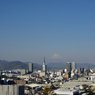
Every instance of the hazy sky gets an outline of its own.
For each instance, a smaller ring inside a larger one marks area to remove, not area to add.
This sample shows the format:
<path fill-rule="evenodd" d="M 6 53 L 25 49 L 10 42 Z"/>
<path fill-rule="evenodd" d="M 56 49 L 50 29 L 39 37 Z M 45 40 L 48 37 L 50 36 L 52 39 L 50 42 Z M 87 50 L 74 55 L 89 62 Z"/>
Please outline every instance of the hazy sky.
<path fill-rule="evenodd" d="M 13 61 L 14 60 L 24 61 L 28 61 L 41 64 L 43 62 L 43 58 L 45 55 L 46 59 L 46 63 L 53 62 L 70 62 L 74 61 L 77 63 L 94 63 L 95 61 L 95 0 L 0 0 L 0 59 L 3 60 Z"/>

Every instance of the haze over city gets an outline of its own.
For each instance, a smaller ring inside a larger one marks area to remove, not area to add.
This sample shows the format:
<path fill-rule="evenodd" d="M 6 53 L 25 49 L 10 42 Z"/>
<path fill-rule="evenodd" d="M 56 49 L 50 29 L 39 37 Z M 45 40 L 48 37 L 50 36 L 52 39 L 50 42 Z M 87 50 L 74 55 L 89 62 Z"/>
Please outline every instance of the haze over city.
<path fill-rule="evenodd" d="M 55 62 L 73 62 L 73 61 L 77 63 L 94 63 L 95 61 L 95 11 L 95 0 L 59 0 L 29 0 L 20 0 L 22 1 L 16 0 L 0 0 L 0 51 L 0 59 L 2 60 L 6 60 L 11 61 L 16 60 L 28 62 L 33 62 L 41 64 L 43 61 L 43 57 L 47 58 L 46 59 L 46 63 Z"/>

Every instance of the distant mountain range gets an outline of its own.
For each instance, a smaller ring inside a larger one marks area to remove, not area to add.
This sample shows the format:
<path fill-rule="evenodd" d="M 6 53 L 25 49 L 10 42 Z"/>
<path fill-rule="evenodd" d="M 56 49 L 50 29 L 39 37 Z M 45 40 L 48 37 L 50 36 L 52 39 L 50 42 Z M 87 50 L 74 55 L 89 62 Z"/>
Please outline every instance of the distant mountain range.
<path fill-rule="evenodd" d="M 57 63 L 53 62 L 55 63 L 48 63 L 47 66 L 48 69 L 64 69 L 66 67 L 66 63 L 61 62 Z"/>
<path fill-rule="evenodd" d="M 61 62 L 57 63 L 53 62 L 55 63 L 51 63 L 47 64 L 47 67 L 50 69 L 65 69 L 66 67 L 66 63 Z M 85 63 L 76 63 L 76 67 L 77 69 L 82 68 L 89 68 L 87 67 L 91 68 L 95 68 L 95 64 Z"/>
<path fill-rule="evenodd" d="M 18 68 L 21 69 L 28 69 L 28 64 L 29 62 L 13 61 L 10 62 L 5 60 L 0 60 L 0 70 L 10 70 Z M 55 63 L 51 63 L 47 64 L 48 71 L 50 69 L 62 69 L 66 68 L 66 63 L 61 62 L 57 63 L 53 62 Z M 82 68 L 89 68 L 87 67 L 94 68 L 95 68 L 95 64 L 85 63 L 76 63 L 76 67 L 78 68 L 82 67 L 80 68 L 84 67 Z M 35 63 L 33 63 L 34 69 L 39 70 L 43 69 L 42 68 L 42 65 Z"/>
<path fill-rule="evenodd" d="M 28 67 L 28 65 L 19 61 L 13 61 L 9 62 L 4 60 L 0 60 L 0 70 L 2 70 L 9 69 L 7 70 L 11 69 L 15 69 L 18 68 L 23 69 L 21 68 L 27 69 Z"/>
<path fill-rule="evenodd" d="M 10 70 L 19 68 L 20 69 L 28 69 L 28 63 L 30 62 L 26 62 L 16 61 L 11 61 L 11 62 L 3 60 L 0 60 L 0 70 Z M 33 64 L 35 70 L 36 69 L 41 69 L 42 67 L 42 66 L 36 63 Z"/>

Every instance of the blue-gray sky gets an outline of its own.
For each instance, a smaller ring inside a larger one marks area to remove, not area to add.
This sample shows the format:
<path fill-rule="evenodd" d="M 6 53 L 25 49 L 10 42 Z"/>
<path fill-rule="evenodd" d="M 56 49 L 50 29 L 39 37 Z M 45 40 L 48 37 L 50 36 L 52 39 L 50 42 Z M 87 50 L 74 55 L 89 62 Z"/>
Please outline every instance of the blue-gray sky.
<path fill-rule="evenodd" d="M 70 61 L 70 62 L 74 61 L 78 63 L 94 63 L 95 61 L 95 0 L 0 0 L 0 59 L 5 60 L 11 61 L 15 60 L 24 61 L 28 61 L 38 63 L 43 63 L 43 59 L 44 55 L 46 57 L 46 61 L 47 63 L 52 62 L 65 62 Z"/>

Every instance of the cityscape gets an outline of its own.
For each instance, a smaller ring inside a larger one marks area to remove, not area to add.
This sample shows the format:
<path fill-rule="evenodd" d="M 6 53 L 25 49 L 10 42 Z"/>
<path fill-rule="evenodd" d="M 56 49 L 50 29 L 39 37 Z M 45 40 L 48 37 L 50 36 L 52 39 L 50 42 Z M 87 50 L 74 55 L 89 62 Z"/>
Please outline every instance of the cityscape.
<path fill-rule="evenodd" d="M 44 94 L 45 87 L 52 88 L 52 91 L 55 93 L 51 95 L 86 95 L 86 93 L 83 87 L 83 85 L 90 85 L 94 87 L 95 85 L 95 69 L 91 69 L 88 67 L 87 69 L 83 68 L 79 68 L 79 69 L 76 68 L 77 64 L 76 62 L 68 62 L 66 63 L 66 67 L 64 69 L 54 70 L 50 70 L 46 69 L 48 68 L 46 64 L 45 58 L 44 56 L 43 61 L 42 70 L 36 70 L 34 67 L 34 63 L 29 62 L 28 65 L 28 69 L 16 69 L 4 70 L 0 71 L 0 90 L 1 88 L 0 93 L 1 93 L 0 95 L 46 95 L 48 94 Z"/>
<path fill-rule="evenodd" d="M 0 95 L 95 95 L 95 0 L 0 0 Z"/>

